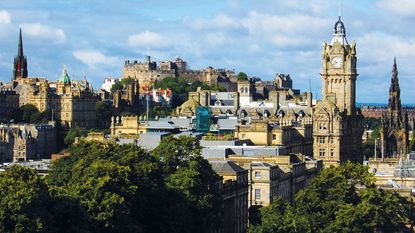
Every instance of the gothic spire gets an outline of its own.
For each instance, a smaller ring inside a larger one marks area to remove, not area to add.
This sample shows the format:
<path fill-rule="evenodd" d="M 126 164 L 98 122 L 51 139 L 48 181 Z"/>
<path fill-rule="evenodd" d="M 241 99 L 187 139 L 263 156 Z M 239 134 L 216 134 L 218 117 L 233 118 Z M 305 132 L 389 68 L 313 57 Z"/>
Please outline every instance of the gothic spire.
<path fill-rule="evenodd" d="M 389 92 L 389 110 L 391 114 L 398 114 L 395 117 L 391 116 L 393 118 L 398 118 L 402 120 L 401 110 L 400 89 L 398 75 L 398 70 L 397 66 L 396 57 L 395 57 L 392 71 L 391 84 Z M 398 121 L 397 119 L 394 120 Z"/>
<path fill-rule="evenodd" d="M 16 80 L 18 78 L 25 78 L 28 76 L 27 65 L 27 59 L 24 55 L 23 50 L 23 48 L 22 31 L 20 27 L 19 33 L 18 52 L 14 59 L 13 74 L 12 80 Z"/>
<path fill-rule="evenodd" d="M 22 31 L 20 27 L 19 39 L 18 46 L 18 57 L 22 57 L 24 56 L 23 52 L 23 48 L 22 35 Z"/>

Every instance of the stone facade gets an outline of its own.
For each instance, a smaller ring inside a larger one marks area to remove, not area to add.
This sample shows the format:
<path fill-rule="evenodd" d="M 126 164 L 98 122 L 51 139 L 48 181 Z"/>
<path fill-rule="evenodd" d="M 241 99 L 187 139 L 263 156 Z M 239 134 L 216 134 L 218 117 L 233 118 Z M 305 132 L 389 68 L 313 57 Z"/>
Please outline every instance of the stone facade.
<path fill-rule="evenodd" d="M 244 233 L 247 231 L 248 219 L 248 172 L 231 161 L 210 161 L 212 168 L 217 174 L 221 176 L 223 180 L 223 184 L 221 184 L 222 190 L 223 205 L 222 228 L 219 232 L 230 233 Z"/>
<path fill-rule="evenodd" d="M 0 125 L 0 161 L 4 162 L 33 160 L 46 159 L 50 158 L 51 154 L 56 153 L 56 142 L 57 142 L 55 125 L 53 123 L 49 124 L 30 125 L 22 124 Z"/>
<path fill-rule="evenodd" d="M 241 124 L 238 125 L 235 130 L 234 137 L 242 140 L 247 139 L 251 140 L 255 145 L 272 146 L 284 146 L 288 153 L 297 153 L 305 155 L 312 156 L 313 152 L 312 121 L 311 116 L 296 116 L 292 112 L 294 119 L 288 120 L 290 116 L 286 116 L 269 120 L 254 120 L 249 123 Z"/>
<path fill-rule="evenodd" d="M 4 88 L 0 90 L 0 117 L 6 117 L 8 118 L 13 114 L 13 110 L 19 108 L 19 96 L 14 90 L 10 89 L 4 89 Z"/>
<path fill-rule="evenodd" d="M 409 140 L 408 135 L 408 114 L 402 111 L 400 96 L 400 89 L 399 84 L 397 64 L 395 58 L 394 62 L 392 74 L 391 84 L 389 92 L 389 100 L 388 109 L 386 113 L 382 117 L 380 134 L 382 158 L 389 157 L 403 157 L 407 155 L 408 151 Z"/>
<path fill-rule="evenodd" d="M 133 79 L 129 79 L 122 90 L 116 90 L 113 94 L 113 104 L 115 109 L 117 113 L 125 112 L 129 112 L 137 115 L 144 111 L 140 107 L 139 85 L 138 81 Z"/>
<path fill-rule="evenodd" d="M 96 124 L 96 117 L 95 106 L 97 99 L 90 84 L 86 81 L 72 81 L 67 73 L 66 68 L 64 68 L 62 76 L 57 82 L 51 82 L 42 78 L 18 78 L 13 83 L 14 89 L 19 95 L 19 105 L 31 104 L 38 108 L 39 112 L 49 111 L 55 121 L 56 120 L 61 125 L 67 128 L 78 127 L 93 128 Z"/>
<path fill-rule="evenodd" d="M 151 61 L 151 57 L 147 55 L 147 60 L 143 62 L 133 61 L 126 60 L 123 70 L 123 78 L 132 78 L 138 80 L 140 85 L 145 85 L 162 80 L 168 77 L 182 77 L 191 82 L 194 81 L 199 81 L 207 83 L 211 85 L 218 85 L 225 86 L 229 90 L 234 90 L 236 85 L 236 80 L 234 71 L 223 69 L 215 69 L 212 67 L 200 70 L 192 70 L 188 69 L 187 62 L 178 57 L 175 61 L 161 61 L 158 66 L 156 62 Z"/>
<path fill-rule="evenodd" d="M 112 136 L 129 135 L 139 135 L 143 133 L 146 133 L 146 126 L 141 124 L 139 120 L 138 116 L 118 116 L 116 117 L 112 117 L 111 122 L 111 128 L 110 126 L 111 134 Z"/>
<path fill-rule="evenodd" d="M 339 16 L 339 20 L 335 23 L 333 38 L 330 44 L 324 42 L 322 56 L 322 101 L 315 106 L 313 116 L 314 157 L 323 160 L 325 165 L 337 165 L 346 160 L 359 161 L 363 159 L 360 152 L 363 130 L 361 126 L 361 115 L 359 109 L 355 107 L 356 91 L 357 69 L 356 44 L 353 42 L 350 46 L 347 41 L 345 27 Z"/>

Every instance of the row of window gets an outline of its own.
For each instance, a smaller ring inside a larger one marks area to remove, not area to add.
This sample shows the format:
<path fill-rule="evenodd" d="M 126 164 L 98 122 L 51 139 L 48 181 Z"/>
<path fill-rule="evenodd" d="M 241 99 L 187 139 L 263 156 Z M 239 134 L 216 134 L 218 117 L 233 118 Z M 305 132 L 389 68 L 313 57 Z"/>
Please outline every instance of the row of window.
<path fill-rule="evenodd" d="M 326 137 L 318 137 L 318 140 L 319 144 L 324 144 L 325 142 Z M 327 138 L 329 139 L 329 143 L 332 144 L 334 143 L 334 138 L 332 137 Z"/>
<path fill-rule="evenodd" d="M 319 149 L 319 156 L 321 157 L 325 157 L 326 155 L 326 149 Z M 329 151 L 329 155 L 330 157 L 334 157 L 334 153 L 335 153 L 334 149 L 330 149 Z"/>

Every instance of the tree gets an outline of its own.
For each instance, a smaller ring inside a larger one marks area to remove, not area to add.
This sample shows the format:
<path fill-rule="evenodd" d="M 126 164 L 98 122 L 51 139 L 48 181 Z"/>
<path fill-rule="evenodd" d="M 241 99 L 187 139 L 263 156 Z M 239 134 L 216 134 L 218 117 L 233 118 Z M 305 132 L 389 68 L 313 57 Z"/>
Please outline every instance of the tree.
<path fill-rule="evenodd" d="M 83 137 L 87 136 L 88 132 L 86 129 L 78 127 L 74 127 L 76 128 L 71 128 L 66 135 L 64 139 L 64 143 L 67 145 L 69 145 L 75 142 L 75 138 L 79 137 Z"/>
<path fill-rule="evenodd" d="M 193 224 L 191 224 L 192 228 L 192 232 L 211 232 L 212 227 L 217 227 L 220 223 L 221 203 L 222 199 L 217 183 L 221 182 L 220 178 L 212 169 L 207 160 L 203 159 L 199 154 L 190 158 L 187 163 L 179 167 L 176 171 L 167 177 L 167 186 L 184 194 L 184 196 L 189 203 L 188 207 L 192 217 Z"/>
<path fill-rule="evenodd" d="M 15 165 L 0 174 L 0 206 L 0 232 L 44 232 L 48 233 L 57 232 L 88 232 L 88 219 L 84 213 L 85 212 L 76 199 L 60 194 L 59 196 L 56 190 L 51 192 L 46 184 L 43 180 L 34 170 L 17 165 Z"/>
<path fill-rule="evenodd" d="M 237 75 L 237 80 L 240 81 L 247 81 L 249 80 L 247 74 L 243 72 L 239 72 Z"/>
<path fill-rule="evenodd" d="M 126 84 L 127 84 L 133 80 L 130 78 L 124 78 L 119 81 L 113 84 L 110 90 L 112 94 L 116 91 L 119 90 L 123 90 Z"/>
<path fill-rule="evenodd" d="M 111 118 L 114 114 L 115 110 L 111 102 L 103 101 L 98 101 L 95 106 L 97 122 L 99 127 L 102 128 L 108 128 L 110 125 Z"/>
<path fill-rule="evenodd" d="M 201 149 L 198 138 L 183 136 L 176 138 L 172 136 L 167 137 L 163 138 L 159 145 L 152 152 L 158 160 L 163 162 L 163 167 L 167 174 L 170 174 L 176 171 L 178 167 L 183 165 L 187 163 L 192 156 L 200 155 Z"/>
<path fill-rule="evenodd" d="M 72 145 L 69 150 L 70 156 L 56 161 L 47 179 L 49 185 L 64 189 L 72 196 L 77 198 L 91 219 L 90 225 L 93 232 L 189 232 L 190 226 L 187 220 L 192 219 L 188 210 L 189 205 L 183 194 L 178 191 L 166 187 L 160 163 L 157 159 L 149 154 L 146 150 L 129 145 L 120 146 L 115 144 L 106 144 L 95 142 L 82 142 Z"/>
<path fill-rule="evenodd" d="M 31 104 L 27 104 L 20 107 L 20 108 L 22 112 L 22 116 L 21 121 L 25 122 L 26 123 L 30 123 L 31 121 L 32 115 L 39 113 L 38 109 L 33 105 Z"/>
<path fill-rule="evenodd" d="M 50 225 L 50 218 L 52 217 L 46 208 L 49 204 L 50 198 L 47 187 L 37 175 L 35 172 L 30 169 L 15 165 L 11 167 L 11 168 L 0 174 L 0 201 L 1 205 L 0 218 L 0 232 L 43 232 L 47 230 Z"/>
<path fill-rule="evenodd" d="M 297 193 L 295 197 L 295 208 L 285 207 L 289 204 L 283 204 L 279 203 L 266 207 L 261 210 L 261 224 L 256 225 L 251 227 L 251 232 L 370 232 L 391 232 L 398 231 L 405 228 L 405 224 L 409 223 L 413 224 L 414 219 L 413 212 L 413 205 L 395 193 L 375 188 L 373 175 L 369 173 L 367 167 L 359 164 L 355 164 L 348 162 L 336 168 L 334 167 L 323 169 L 320 174 L 313 179 L 310 186 Z M 366 187 L 358 191 L 356 185 Z"/>

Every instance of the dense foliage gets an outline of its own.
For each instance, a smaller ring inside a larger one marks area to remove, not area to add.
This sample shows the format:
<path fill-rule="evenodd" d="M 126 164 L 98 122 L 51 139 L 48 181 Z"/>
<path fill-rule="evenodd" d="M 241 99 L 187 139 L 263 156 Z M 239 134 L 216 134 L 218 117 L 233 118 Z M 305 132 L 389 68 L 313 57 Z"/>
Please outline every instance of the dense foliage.
<path fill-rule="evenodd" d="M 237 80 L 240 81 L 245 81 L 249 80 L 247 74 L 243 72 L 239 72 L 237 75 Z"/>
<path fill-rule="evenodd" d="M 17 165 L 0 174 L 0 232 L 98 232 L 102 233 L 129 232 L 210 232 L 211 227 L 220 226 L 219 221 L 222 203 L 217 183 L 221 180 L 213 171 L 208 162 L 201 157 L 197 141 L 184 137 L 177 139 L 172 139 L 174 146 L 162 150 L 158 149 L 154 156 L 144 149 L 129 145 L 105 144 L 97 142 L 82 142 L 72 145 L 69 149 L 70 156 L 56 160 L 50 173 L 43 179 L 32 170 Z M 168 162 L 159 159 L 162 157 L 169 158 Z M 167 157 L 162 153 L 169 153 Z"/>
<path fill-rule="evenodd" d="M 127 84 L 133 80 L 130 78 L 124 78 L 119 81 L 113 84 L 110 90 L 112 94 L 118 90 L 122 90 L 126 84 Z"/>
<path fill-rule="evenodd" d="M 337 168 L 332 167 L 325 169 L 316 177 L 312 181 L 309 187 L 302 190 L 295 196 L 295 207 L 281 199 L 275 201 L 272 205 L 261 209 L 261 223 L 250 227 L 250 232 L 272 233 L 285 232 L 394 232 L 404 228 L 406 223 L 414 224 L 413 205 L 408 202 L 397 194 L 379 189 L 374 186 L 374 178 L 368 171 L 367 167 L 357 164 L 347 163 Z M 362 186 L 366 188 L 357 190 L 356 186 Z"/>
<path fill-rule="evenodd" d="M 50 110 L 39 112 L 39 110 L 34 105 L 30 104 L 26 104 L 18 108 L 13 109 L 9 112 L 6 113 L 0 120 L 0 122 L 6 123 L 11 122 L 32 123 L 47 123 L 51 120 L 52 114 Z"/>
<path fill-rule="evenodd" d="M 83 137 L 87 136 L 88 132 L 85 128 L 77 127 L 73 128 L 72 128 L 67 132 L 65 138 L 64 136 L 64 141 L 65 145 L 69 146 L 75 142 L 75 138 L 79 137 Z"/>
<path fill-rule="evenodd" d="M 167 88 L 172 90 L 173 97 L 172 104 L 172 108 L 179 106 L 188 99 L 188 93 L 197 90 L 197 87 L 201 87 L 203 90 L 226 91 L 226 88 L 217 85 L 209 86 L 208 84 L 198 81 L 188 82 L 185 78 L 181 77 L 177 78 L 173 77 L 169 77 L 154 83 L 154 88 L 168 89 Z"/>
<path fill-rule="evenodd" d="M 115 110 L 112 104 L 112 102 L 106 101 L 98 101 L 95 106 L 97 122 L 97 127 L 100 128 L 109 128 L 110 126 L 111 118 L 114 114 Z"/>

